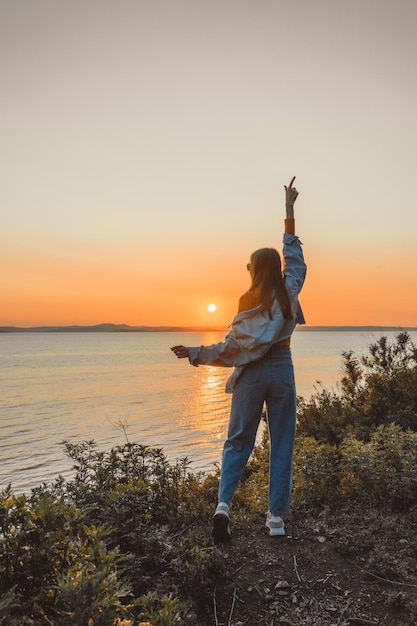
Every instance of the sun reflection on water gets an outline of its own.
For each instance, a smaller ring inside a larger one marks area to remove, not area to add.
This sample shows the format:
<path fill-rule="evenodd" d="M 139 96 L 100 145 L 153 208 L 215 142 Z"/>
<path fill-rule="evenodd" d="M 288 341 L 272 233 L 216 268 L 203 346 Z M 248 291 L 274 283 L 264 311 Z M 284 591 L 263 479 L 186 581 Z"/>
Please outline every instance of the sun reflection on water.
<path fill-rule="evenodd" d="M 197 369 L 194 376 L 194 389 L 187 399 L 181 421 L 182 425 L 186 425 L 194 435 L 193 445 L 199 447 L 207 447 L 207 440 L 223 440 L 226 434 L 230 408 L 230 395 L 225 393 L 225 383 L 232 370 L 211 366 L 204 366 Z"/>

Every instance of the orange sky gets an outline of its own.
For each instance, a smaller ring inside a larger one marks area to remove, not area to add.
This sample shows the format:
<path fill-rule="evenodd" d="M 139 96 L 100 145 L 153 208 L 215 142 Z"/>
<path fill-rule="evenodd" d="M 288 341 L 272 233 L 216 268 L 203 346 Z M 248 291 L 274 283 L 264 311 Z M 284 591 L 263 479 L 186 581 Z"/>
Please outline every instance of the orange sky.
<path fill-rule="evenodd" d="M 227 326 L 235 313 L 238 298 L 249 286 L 245 255 L 231 254 L 217 255 L 206 248 L 201 254 L 193 253 L 169 263 L 169 249 L 161 259 L 156 251 L 154 264 L 149 252 L 143 256 L 132 251 L 114 261 L 103 254 L 81 255 L 80 259 L 46 258 L 41 254 L 32 256 L 31 260 L 16 257 L 2 279 L 3 304 L 2 309 L 2 324 L 23 326 L 57 324 L 94 324 L 104 322 L 153 325 L 208 325 Z M 399 259 L 408 270 L 397 274 L 395 263 L 387 269 L 371 259 L 364 260 L 364 251 L 357 250 L 352 258 L 332 264 L 328 250 L 318 253 L 308 243 L 303 246 L 308 265 L 308 276 L 301 298 L 308 325 L 371 325 L 416 326 L 417 292 L 414 287 L 417 252 L 413 251 L 407 259 Z M 209 313 L 206 306 L 213 301 L 217 306 L 216 312 Z"/>
<path fill-rule="evenodd" d="M 0 325 L 20 326 L 112 323 L 155 325 L 228 326 L 236 310 L 237 300 L 249 285 L 245 267 L 251 251 L 264 246 L 281 247 L 284 211 L 284 186 L 294 174 L 300 194 L 296 204 L 297 231 L 303 244 L 309 273 L 301 298 L 308 325 L 417 326 L 417 215 L 414 192 L 417 94 L 414 63 L 417 56 L 417 4 L 413 1 L 381 0 L 369 0 L 342 4 L 327 0 L 290 2 L 271 0 L 192 0 L 160 0 L 150 3 L 134 0 L 57 3 L 53 0 L 34 0 L 24 5 L 7 0 L 0 5 L 0 76 L 3 87 L 0 166 L 3 176 L 0 211 Z M 206 311 L 211 301 L 217 305 L 216 313 Z"/>

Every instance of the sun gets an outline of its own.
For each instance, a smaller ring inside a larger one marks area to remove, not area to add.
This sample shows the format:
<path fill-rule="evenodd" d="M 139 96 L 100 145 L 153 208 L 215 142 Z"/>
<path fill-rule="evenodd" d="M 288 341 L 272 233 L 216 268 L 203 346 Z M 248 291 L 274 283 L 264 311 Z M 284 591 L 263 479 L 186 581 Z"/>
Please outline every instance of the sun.
<path fill-rule="evenodd" d="M 217 308 L 215 304 L 212 303 L 207 306 L 207 310 L 212 313 L 213 312 L 215 312 Z"/>

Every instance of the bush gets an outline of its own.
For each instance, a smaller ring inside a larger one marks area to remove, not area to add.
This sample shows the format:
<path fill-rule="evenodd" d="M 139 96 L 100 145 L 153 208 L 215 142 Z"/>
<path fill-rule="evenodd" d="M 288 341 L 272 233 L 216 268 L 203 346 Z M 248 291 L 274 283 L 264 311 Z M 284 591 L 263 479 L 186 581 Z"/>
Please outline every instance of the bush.
<path fill-rule="evenodd" d="M 340 459 L 340 466 L 339 477 L 341 494 L 345 497 L 360 497 L 384 502 L 394 485 L 413 478 L 417 465 L 417 433 L 409 431 L 405 432 L 397 425 L 391 424 L 387 426 L 382 425 L 376 429 L 369 442 L 364 442 L 348 436 L 339 447 Z"/>
<path fill-rule="evenodd" d="M 86 525 L 83 512 L 71 505 L 65 504 L 62 499 L 54 500 L 46 490 L 35 494 L 29 499 L 24 496 L 16 497 L 9 487 L 0 494 L 0 558 L 1 592 L 5 594 L 0 610 L 0 624 L 53 624 L 69 626 L 89 623 L 99 626 L 111 626 L 122 607 L 120 599 L 127 591 L 116 576 L 119 559 L 117 551 L 108 549 L 105 542 L 106 532 L 101 525 Z"/>
<path fill-rule="evenodd" d="M 396 423 L 403 428 L 417 431 L 417 349 L 406 332 L 397 334 L 396 340 L 391 345 L 384 336 L 369 346 L 369 355 L 359 358 L 351 351 L 342 353 L 343 375 L 340 382 L 341 392 L 338 394 L 322 389 L 308 400 L 300 398 L 298 405 L 298 414 L 299 432 L 322 442 L 339 445 L 347 435 L 352 435 L 361 440 L 369 440 L 373 432 L 382 424 Z"/>
<path fill-rule="evenodd" d="M 320 503 L 332 500 L 338 494 L 338 474 L 339 456 L 336 447 L 326 443 L 321 443 L 310 437 L 299 436 L 296 440 L 294 452 L 293 489 L 293 499 L 297 506 L 304 505 L 313 506 Z"/>
<path fill-rule="evenodd" d="M 129 625 L 139 618 L 153 625 L 170 626 L 179 622 L 186 614 L 206 610 L 206 599 L 212 596 L 214 586 L 222 577 L 222 565 L 217 562 L 205 528 L 203 533 L 199 525 L 211 516 L 217 493 L 217 479 L 189 473 L 187 459 L 170 466 L 161 450 L 128 443 L 106 452 L 97 452 L 93 441 L 73 445 L 65 442 L 67 453 L 74 462 L 75 476 L 67 484 L 60 478 L 51 485 L 44 485 L 34 490 L 31 497 L 15 496 L 9 488 L 0 495 L 0 572 L 2 600 L 0 607 L 0 623 L 10 626 L 27 624 L 65 626 L 84 624 L 91 626 Z"/>
<path fill-rule="evenodd" d="M 369 442 L 348 434 L 339 446 L 324 443 L 302 434 L 297 434 L 294 450 L 293 485 L 293 504 L 296 509 L 304 508 L 318 508 L 324 505 L 337 505 L 340 501 L 362 500 L 377 506 L 392 503 L 393 507 L 403 510 L 417 503 L 417 480 L 416 476 L 417 460 L 417 433 L 403 430 L 396 424 L 380 425 L 373 433 Z M 242 490 L 246 489 L 251 492 L 251 496 L 245 495 L 245 502 L 252 502 L 253 510 L 261 511 L 266 509 L 268 494 L 268 475 L 269 443 L 266 430 L 262 441 L 255 450 L 250 462 Z"/>

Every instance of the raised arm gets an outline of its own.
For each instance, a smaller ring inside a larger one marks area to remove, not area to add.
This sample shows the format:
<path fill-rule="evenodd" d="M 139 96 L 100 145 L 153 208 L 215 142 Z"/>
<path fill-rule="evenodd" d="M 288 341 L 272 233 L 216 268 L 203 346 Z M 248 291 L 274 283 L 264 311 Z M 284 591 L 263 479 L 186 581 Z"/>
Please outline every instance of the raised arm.
<path fill-rule="evenodd" d="M 294 176 L 287 187 L 285 184 L 286 204 L 285 234 L 286 233 L 294 235 L 295 233 L 294 205 L 296 199 L 298 195 L 298 191 L 293 185 L 296 177 Z"/>
<path fill-rule="evenodd" d="M 295 179 L 295 175 L 291 180 L 289 185 L 285 186 L 286 200 L 286 211 L 285 228 L 283 253 L 284 259 L 284 275 L 288 291 L 294 297 L 300 292 L 304 282 L 306 274 L 306 265 L 304 259 L 300 241 L 295 235 L 294 203 L 298 195 L 298 191 L 293 185 Z"/>

